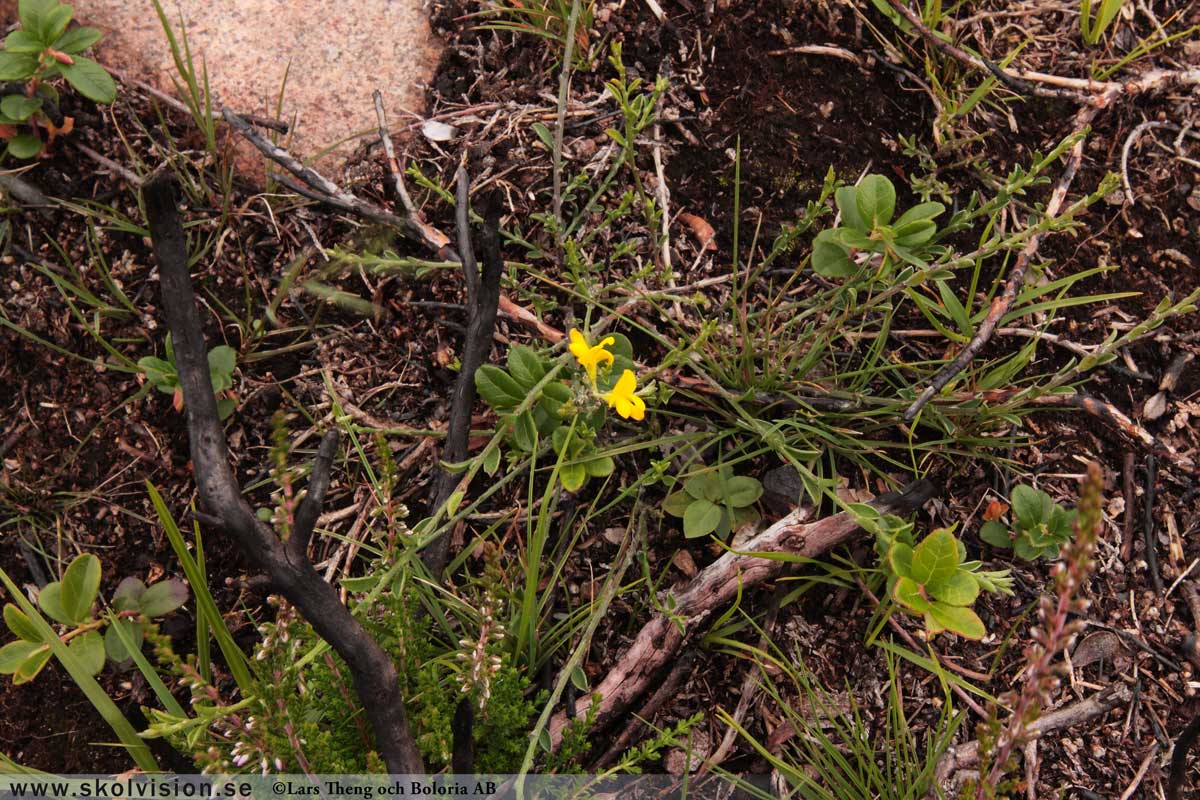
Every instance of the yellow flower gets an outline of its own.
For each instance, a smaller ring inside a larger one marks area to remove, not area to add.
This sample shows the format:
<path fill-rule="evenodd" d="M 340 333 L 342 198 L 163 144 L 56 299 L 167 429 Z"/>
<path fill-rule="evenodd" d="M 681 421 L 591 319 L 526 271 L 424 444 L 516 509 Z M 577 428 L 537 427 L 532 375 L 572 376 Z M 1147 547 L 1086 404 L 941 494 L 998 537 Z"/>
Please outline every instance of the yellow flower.
<path fill-rule="evenodd" d="M 625 369 L 611 392 L 604 394 L 603 398 L 608 402 L 609 406 L 615 408 L 618 414 L 623 418 L 639 421 L 644 419 L 646 406 L 644 401 L 635 394 L 636 388 L 636 377 L 631 370 Z"/>
<path fill-rule="evenodd" d="M 613 354 L 604 349 L 616 342 L 612 336 L 604 338 L 597 346 L 589 346 L 583 335 L 576 329 L 571 329 L 569 333 L 570 342 L 569 349 L 586 371 L 594 388 L 596 383 L 597 368 L 602 363 L 611 366 L 614 360 Z"/>

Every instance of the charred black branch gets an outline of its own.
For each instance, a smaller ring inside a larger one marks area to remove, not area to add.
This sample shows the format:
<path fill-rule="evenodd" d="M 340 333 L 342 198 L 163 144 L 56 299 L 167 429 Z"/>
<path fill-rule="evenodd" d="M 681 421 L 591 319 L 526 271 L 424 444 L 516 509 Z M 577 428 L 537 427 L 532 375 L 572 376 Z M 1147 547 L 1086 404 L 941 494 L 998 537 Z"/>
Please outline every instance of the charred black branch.
<path fill-rule="evenodd" d="M 459 775 L 470 775 L 475 772 L 473 747 L 474 741 L 474 705 L 470 697 L 462 697 L 457 706 L 451 724 L 453 740 L 451 766 L 453 773 Z"/>
<path fill-rule="evenodd" d="M 338 431 L 331 430 L 324 435 L 311 471 L 308 492 L 296 511 L 291 535 L 287 542 L 287 546 L 294 561 L 307 558 L 307 546 L 314 528 L 323 506 L 325 495 L 329 485 L 332 466 L 338 443 Z"/>
<path fill-rule="evenodd" d="M 234 538 L 255 569 L 267 573 L 274 588 L 295 606 L 316 631 L 346 662 L 375 734 L 377 748 L 390 772 L 416 774 L 425 771 L 409 727 L 395 665 L 341 601 L 333 587 L 324 581 L 303 553 L 297 555 L 268 527 L 258 519 L 243 496 L 227 459 L 227 446 L 209 376 L 205 344 L 190 277 L 186 241 L 176 205 L 174 181 L 169 172 L 159 170 L 142 187 L 154 251 L 159 263 L 163 308 L 174 343 L 177 370 L 185 404 L 191 454 L 201 506 L 220 520 L 220 528 Z M 332 458 L 331 436 L 326 437 L 313 470 L 312 511 L 318 513 Z"/>
<path fill-rule="evenodd" d="M 458 184 L 457 203 L 458 240 L 469 298 L 469 320 L 461 358 L 461 367 L 452 393 L 446 441 L 441 458 L 446 463 L 462 462 L 467 457 L 472 408 L 475 400 L 475 373 L 487 358 L 490 351 L 500 296 L 500 281 L 504 266 L 499 229 L 500 210 L 497 203 L 489 202 L 484 215 L 485 221 L 478 234 L 483 263 L 482 274 L 478 271 L 468 220 L 468 179 L 464 168 L 460 167 L 457 177 Z M 423 560 L 432 575 L 439 577 L 445 566 L 449 549 L 449 537 L 443 534 L 429 544 L 423 554 Z M 431 512 L 437 514 L 458 487 L 460 478 L 443 469 L 431 507 Z"/>

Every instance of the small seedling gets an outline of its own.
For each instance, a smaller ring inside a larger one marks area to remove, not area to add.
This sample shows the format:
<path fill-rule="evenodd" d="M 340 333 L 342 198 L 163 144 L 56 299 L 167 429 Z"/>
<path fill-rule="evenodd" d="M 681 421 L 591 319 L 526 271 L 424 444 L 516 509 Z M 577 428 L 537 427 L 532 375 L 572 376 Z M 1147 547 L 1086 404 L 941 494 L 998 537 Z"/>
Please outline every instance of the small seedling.
<path fill-rule="evenodd" d="M 966 561 L 966 547 L 949 528 L 936 529 L 918 543 L 914 542 L 912 525 L 894 517 L 884 517 L 869 522 L 868 527 L 876 532 L 876 549 L 880 556 L 880 567 L 888 577 L 888 595 L 902 610 L 922 616 L 927 631 L 931 634 L 947 631 L 972 639 L 980 639 L 987 633 L 984 624 L 971 607 L 982 591 L 1010 594 L 1012 581 L 1007 571 L 982 571 L 980 561 Z"/>
<path fill-rule="evenodd" d="M 1045 492 L 1026 485 L 1018 485 L 1011 492 L 1012 525 L 1007 525 L 997 519 L 990 520 L 981 527 L 979 534 L 983 541 L 1000 548 L 1011 548 L 1018 557 L 1026 561 L 1056 557 L 1062 546 L 1070 538 L 1077 515 L 1076 510 L 1069 510 L 1058 504 Z"/>
<path fill-rule="evenodd" d="M 145 621 L 165 615 L 180 607 L 187 600 L 188 590 L 181 580 L 171 579 L 158 582 L 148 588 L 139 578 L 126 578 L 118 585 L 111 602 L 115 616 L 97 618 L 93 613 L 102 576 L 101 562 L 94 555 L 84 554 L 75 558 L 68 566 L 61 581 L 51 582 L 41 589 L 38 596 L 38 606 L 48 619 L 67 627 L 59 636 L 88 674 L 94 676 L 101 671 L 107 658 L 118 665 L 126 665 L 132 658 L 127 643 L 139 649 L 143 640 Z M 12 675 L 14 684 L 22 684 L 33 680 L 47 664 L 52 654 L 52 647 L 33 620 L 13 604 L 5 604 L 3 611 L 4 623 L 18 639 L 0 647 L 0 674 Z"/>
<path fill-rule="evenodd" d="M 100 64 L 80 54 L 99 41 L 102 35 L 98 29 L 87 27 L 67 29 L 74 15 L 73 7 L 54 0 L 20 0 L 17 8 L 21 27 L 8 35 L 0 52 L 0 81 L 20 82 L 20 92 L 13 92 L 11 85 L 4 87 L 5 94 L 0 99 L 0 137 L 7 141 L 5 153 L 21 159 L 36 158 L 56 136 L 68 133 L 73 129 L 73 118 L 63 116 L 58 110 L 60 95 L 50 81 L 61 76 L 79 93 L 94 102 L 108 104 L 115 100 L 116 88 L 112 78 Z M 39 128 L 47 130 L 47 140 L 43 143 Z"/>
<path fill-rule="evenodd" d="M 663 500 L 663 508 L 667 513 L 683 519 L 684 534 L 688 538 L 698 538 L 712 533 L 723 539 L 728 537 L 730 532 L 759 519 L 755 504 L 763 493 L 763 486 L 757 479 L 747 476 L 735 476 L 729 468 L 723 466 L 716 470 L 692 476 L 684 482 L 684 488 L 669 495 Z"/>
<path fill-rule="evenodd" d="M 938 229 L 933 220 L 945 210 L 944 204 L 934 201 L 917 204 L 894 221 L 896 198 L 894 186 L 884 175 L 866 175 L 856 186 L 842 187 L 835 192 L 835 201 L 841 216 L 841 226 L 821 231 L 814 239 L 811 264 L 814 271 L 826 277 L 851 277 L 869 264 L 883 274 L 899 262 L 921 265 L 926 259 L 928 246 Z"/>
<path fill-rule="evenodd" d="M 217 408 L 220 419 L 227 419 L 238 403 L 231 390 L 233 385 L 232 376 L 236 366 L 236 352 L 226 344 L 211 349 L 207 355 L 213 393 L 217 398 Z M 147 378 L 159 391 L 173 396 L 173 405 L 177 412 L 182 412 L 184 407 L 183 393 L 179 383 L 172 340 L 168 333 L 165 347 L 167 356 L 166 360 L 151 356 L 141 358 L 137 364 Z"/>

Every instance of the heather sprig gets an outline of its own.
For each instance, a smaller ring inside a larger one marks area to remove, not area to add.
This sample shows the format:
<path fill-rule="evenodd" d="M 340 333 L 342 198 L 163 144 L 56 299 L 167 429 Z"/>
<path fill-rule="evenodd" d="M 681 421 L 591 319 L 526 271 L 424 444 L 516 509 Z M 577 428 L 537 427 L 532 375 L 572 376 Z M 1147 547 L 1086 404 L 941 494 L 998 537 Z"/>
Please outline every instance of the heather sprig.
<path fill-rule="evenodd" d="M 1100 468 L 1093 461 L 1082 481 L 1073 538 L 1062 548 L 1062 560 L 1054 568 L 1055 591 L 1053 595 L 1041 597 L 1038 612 L 1038 623 L 1031 633 L 1032 641 L 1026 650 L 1019 693 L 1009 699 L 1013 711 L 1002 727 L 995 717 L 986 723 L 980 737 L 984 756 L 975 793 L 976 800 L 991 800 L 1002 795 L 1004 777 L 1011 768 L 1014 751 L 1027 740 L 1029 727 L 1037 718 L 1059 684 L 1058 654 L 1068 647 L 1080 624 L 1069 617 L 1087 610 L 1088 602 L 1081 594 L 1093 567 L 1093 555 L 1102 520 L 1101 499 L 1103 480 Z"/>

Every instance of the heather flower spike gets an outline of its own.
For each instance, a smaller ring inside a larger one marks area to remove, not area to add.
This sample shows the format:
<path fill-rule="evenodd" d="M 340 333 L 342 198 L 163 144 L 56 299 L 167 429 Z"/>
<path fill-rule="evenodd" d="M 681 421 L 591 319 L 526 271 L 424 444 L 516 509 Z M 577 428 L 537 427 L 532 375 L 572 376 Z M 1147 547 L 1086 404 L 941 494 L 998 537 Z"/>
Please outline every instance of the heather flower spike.
<path fill-rule="evenodd" d="M 644 401 L 636 395 L 636 377 L 631 370 L 625 369 L 612 391 L 603 395 L 609 406 L 615 408 L 618 414 L 623 418 L 639 421 L 644 419 L 646 406 Z"/>
<path fill-rule="evenodd" d="M 596 380 L 598 365 L 603 364 L 611 366 L 614 360 L 613 354 L 604 348 L 615 343 L 615 338 L 610 336 L 605 338 L 596 346 L 590 346 L 584 336 L 576 329 L 571 329 L 569 333 L 570 344 L 569 349 L 586 371 L 594 388 L 596 384 Z"/>

